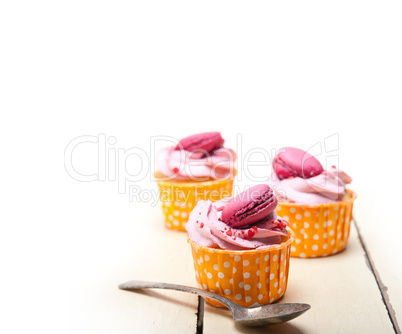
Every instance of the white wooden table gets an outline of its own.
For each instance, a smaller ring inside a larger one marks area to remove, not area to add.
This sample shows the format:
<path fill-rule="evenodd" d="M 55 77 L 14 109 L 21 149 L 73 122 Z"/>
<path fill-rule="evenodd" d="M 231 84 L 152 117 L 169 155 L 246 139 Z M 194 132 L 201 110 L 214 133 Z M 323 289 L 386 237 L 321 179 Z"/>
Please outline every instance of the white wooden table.
<path fill-rule="evenodd" d="M 0 281 L 1 333 L 149 333 L 196 333 L 198 297 L 173 291 L 124 292 L 117 289 L 118 284 L 131 279 L 138 279 L 195 285 L 191 252 L 185 234 L 166 230 L 163 226 L 161 209 L 145 201 L 129 203 L 127 193 L 118 190 L 114 159 L 108 160 L 107 169 L 99 163 L 107 152 L 123 155 L 129 149 L 145 151 L 145 169 L 150 165 L 151 138 L 160 135 L 180 138 L 203 131 L 221 131 L 226 146 L 236 149 L 241 164 L 251 148 L 261 147 L 268 151 L 286 146 L 295 146 L 305 149 L 338 135 L 337 146 L 325 152 L 339 157 L 339 166 L 353 177 L 352 189 L 358 193 L 354 212 L 361 238 L 353 225 L 348 247 L 343 253 L 323 259 L 291 259 L 288 291 L 283 300 L 310 303 L 312 307 L 306 314 L 286 324 L 259 329 L 236 328 L 227 312 L 206 306 L 200 325 L 205 333 L 392 333 L 402 326 L 402 277 L 400 191 L 402 184 L 400 175 L 402 132 L 400 128 L 402 61 L 402 1 L 256 1 L 210 0 L 94 1 L 0 1 L 0 109 L 1 177 L 0 242 L 1 270 Z M 96 137 L 105 135 L 103 151 L 90 142 L 75 150 L 73 161 L 76 169 L 86 175 L 100 174 L 97 182 L 78 182 L 66 173 L 63 159 L 66 146 L 73 140 L 82 136 Z M 256 167 L 256 175 L 266 175 L 271 165 Z M 157 188 L 146 180 L 138 185 L 144 190 Z M 251 185 L 246 173 L 238 171 L 244 185 Z M 131 166 L 139 162 L 133 157 Z"/>
<path fill-rule="evenodd" d="M 83 284 L 70 294 L 70 333 L 77 333 L 265 333 L 394 333 L 398 328 L 397 321 L 402 322 L 400 304 L 397 295 L 400 291 L 387 291 L 387 281 L 381 276 L 383 272 L 372 257 L 369 239 L 365 240 L 364 235 L 360 235 L 354 222 L 352 227 L 348 246 L 345 251 L 334 256 L 315 259 L 291 258 L 288 290 L 281 302 L 303 302 L 311 304 L 311 309 L 303 315 L 287 323 L 260 328 L 248 328 L 235 325 L 228 310 L 214 308 L 206 303 L 203 315 L 198 314 L 199 303 L 205 302 L 194 295 L 164 290 L 147 290 L 143 292 L 130 292 L 118 290 L 116 285 L 131 279 L 167 282 L 195 286 L 192 258 L 190 248 L 186 241 L 186 234 L 165 229 L 162 222 L 163 218 L 159 207 L 153 208 L 144 205 L 123 225 L 122 242 L 131 242 L 125 246 L 125 258 L 119 260 L 117 265 L 94 279 Z M 134 236 L 137 230 L 133 222 L 138 219 L 146 219 L 147 223 L 141 224 L 141 235 L 153 235 L 148 241 L 140 242 Z M 361 232 L 368 229 L 363 227 L 365 217 L 361 209 L 363 205 L 357 202 L 355 209 L 355 217 Z M 358 201 L 364 202 L 364 195 Z"/>

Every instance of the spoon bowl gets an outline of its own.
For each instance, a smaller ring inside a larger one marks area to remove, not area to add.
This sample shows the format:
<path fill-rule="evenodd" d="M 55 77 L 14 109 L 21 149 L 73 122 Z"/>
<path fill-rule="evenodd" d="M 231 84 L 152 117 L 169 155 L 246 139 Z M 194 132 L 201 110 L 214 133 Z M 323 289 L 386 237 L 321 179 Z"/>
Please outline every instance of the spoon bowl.
<path fill-rule="evenodd" d="M 131 290 L 154 288 L 175 290 L 192 293 L 213 299 L 227 306 L 232 313 L 234 321 L 239 324 L 250 326 L 260 326 L 283 323 L 299 316 L 311 308 L 311 305 L 300 303 L 283 303 L 273 304 L 252 308 L 245 308 L 239 305 L 227 298 L 214 293 L 202 290 L 197 288 L 186 286 L 166 283 L 162 283 L 142 281 L 129 281 L 119 285 L 119 289 L 124 290 L 133 291 Z"/>

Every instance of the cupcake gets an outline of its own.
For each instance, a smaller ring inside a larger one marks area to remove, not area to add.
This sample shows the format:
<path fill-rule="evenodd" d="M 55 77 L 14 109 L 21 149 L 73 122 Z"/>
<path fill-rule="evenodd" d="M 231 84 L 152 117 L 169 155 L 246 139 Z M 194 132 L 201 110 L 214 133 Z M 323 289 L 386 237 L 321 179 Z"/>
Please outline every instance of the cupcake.
<path fill-rule="evenodd" d="M 349 175 L 333 166 L 329 170 L 324 170 L 321 164 L 315 157 L 304 151 L 296 148 L 287 147 L 280 150 L 273 160 L 273 171 L 268 182 L 274 190 L 278 198 L 277 213 L 289 221 L 295 234 L 295 241 L 291 248 L 291 256 L 300 257 L 320 257 L 338 253 L 346 247 L 348 240 L 352 218 L 353 205 L 356 195 L 352 190 L 346 188 L 346 184 L 350 184 L 352 180 Z"/>
<path fill-rule="evenodd" d="M 267 185 L 257 185 L 245 191 L 233 198 L 228 198 L 215 202 L 200 200 L 191 213 L 186 227 L 189 237 L 188 241 L 192 249 L 196 279 L 200 288 L 225 296 L 243 307 L 253 307 L 273 303 L 285 294 L 287 286 L 289 268 L 290 246 L 293 239 L 293 233 L 288 227 L 289 223 L 276 215 L 275 208 L 278 202 L 271 188 Z M 207 302 L 215 306 L 225 306 L 220 303 L 206 298 Z"/>
<path fill-rule="evenodd" d="M 165 226 L 170 229 L 185 231 L 185 227 L 189 214 L 199 200 L 207 200 L 216 201 L 232 195 L 233 181 L 236 171 L 234 167 L 236 156 L 234 151 L 223 146 L 224 140 L 219 132 L 210 132 L 190 136 L 181 140 L 176 146 L 167 147 L 158 152 L 156 159 L 157 171 L 154 175 L 160 190 L 160 197 L 165 218 Z"/>

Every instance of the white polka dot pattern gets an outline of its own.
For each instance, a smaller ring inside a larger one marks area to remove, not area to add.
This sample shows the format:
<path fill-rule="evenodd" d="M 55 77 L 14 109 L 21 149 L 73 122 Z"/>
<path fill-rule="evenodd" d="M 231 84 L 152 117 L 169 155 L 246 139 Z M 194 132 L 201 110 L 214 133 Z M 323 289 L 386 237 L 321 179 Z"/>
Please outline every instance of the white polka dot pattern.
<path fill-rule="evenodd" d="M 256 303 L 263 305 L 271 303 L 277 300 L 287 290 L 287 280 L 289 268 L 290 246 L 292 238 L 280 245 L 275 245 L 271 249 L 256 251 L 229 251 L 199 246 L 191 242 L 193 257 L 197 283 L 204 287 L 209 291 L 213 290 L 217 293 L 227 297 L 244 307 L 248 307 Z M 224 306 L 219 303 L 205 298 L 209 303 L 215 306 Z"/>
<path fill-rule="evenodd" d="M 353 203 L 356 197 L 354 192 L 347 190 L 350 194 L 350 198 L 341 202 L 310 206 L 306 206 L 282 202 L 277 207 L 277 214 L 288 219 L 295 233 L 296 238 L 291 247 L 291 256 L 298 257 L 315 257 L 326 256 L 338 253 L 346 248 L 352 220 Z"/>
<path fill-rule="evenodd" d="M 202 182 L 187 182 L 161 181 L 156 178 L 160 191 L 160 199 L 162 204 L 162 208 L 165 218 L 165 226 L 170 229 L 185 231 L 185 227 L 190 213 L 197 202 L 202 199 L 208 199 L 215 201 L 232 195 L 233 179 L 208 181 Z"/>

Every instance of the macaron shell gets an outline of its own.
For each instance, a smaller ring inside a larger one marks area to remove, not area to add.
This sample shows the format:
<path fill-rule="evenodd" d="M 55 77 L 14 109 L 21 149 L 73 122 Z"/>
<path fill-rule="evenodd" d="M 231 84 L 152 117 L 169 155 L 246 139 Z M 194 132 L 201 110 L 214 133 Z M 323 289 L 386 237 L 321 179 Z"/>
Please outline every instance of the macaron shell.
<path fill-rule="evenodd" d="M 252 224 L 261 220 L 268 216 L 268 215 L 274 211 L 277 204 L 277 200 L 273 193 L 272 189 L 268 185 L 262 184 L 249 188 L 228 202 L 222 212 L 222 221 L 228 225 L 235 228 L 243 227 Z"/>
<path fill-rule="evenodd" d="M 206 151 L 208 154 L 215 150 L 223 147 L 224 140 L 219 132 L 207 132 L 204 133 L 193 135 L 185 138 L 181 140 L 175 148 L 177 150 L 183 149 L 187 151 L 193 152 L 198 151 Z"/>
<path fill-rule="evenodd" d="M 323 168 L 320 162 L 313 156 L 307 152 L 297 148 L 290 147 L 282 148 L 274 158 L 273 163 L 273 168 L 277 176 L 281 179 L 285 179 L 291 177 L 299 177 L 307 179 L 320 174 L 323 172 Z"/>

